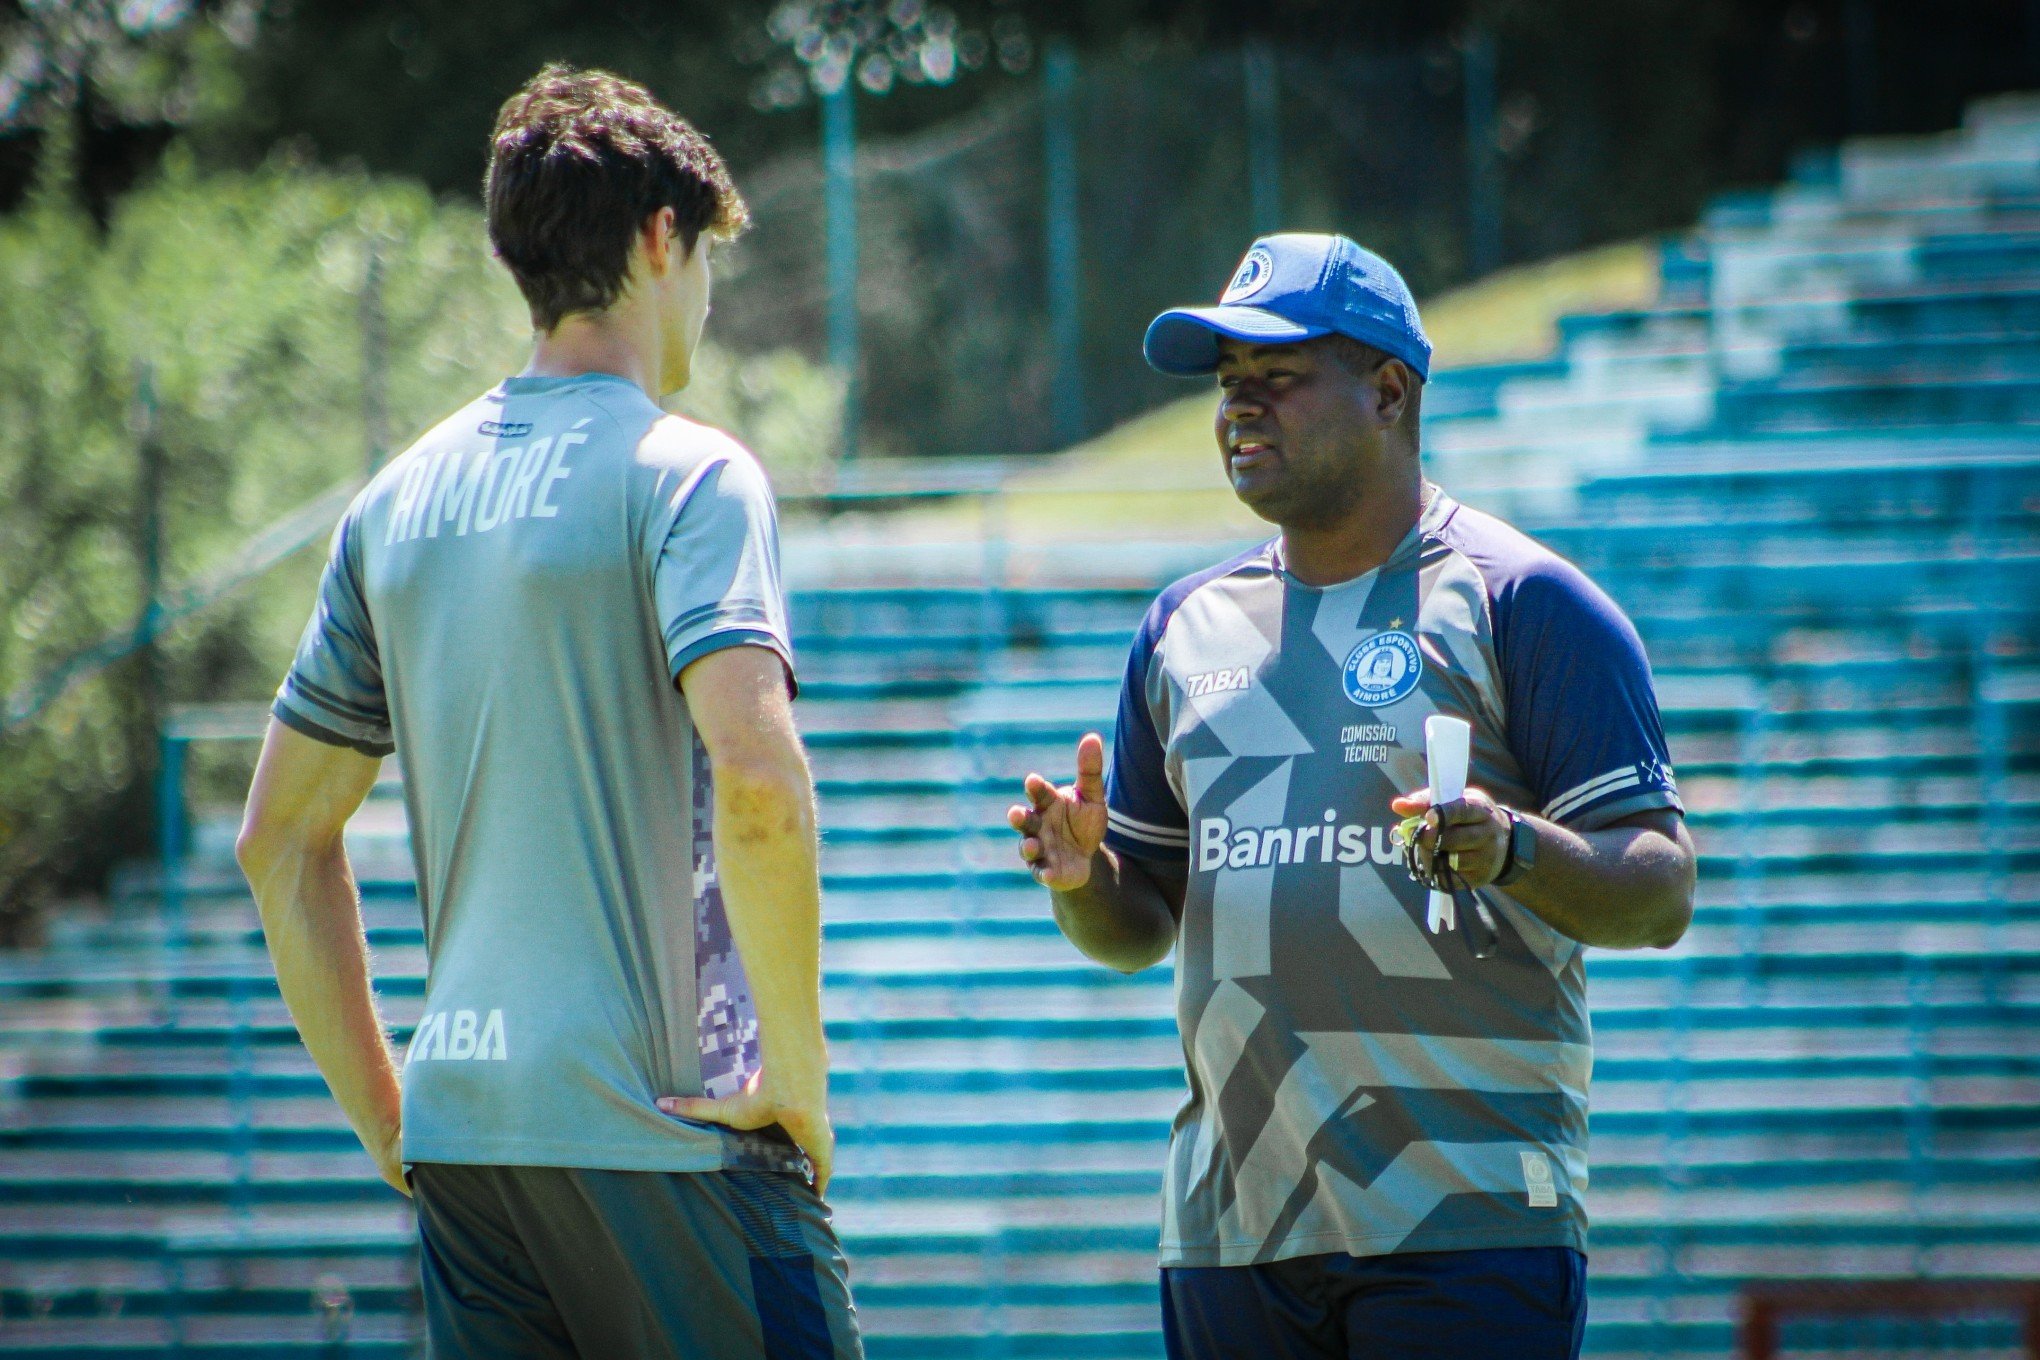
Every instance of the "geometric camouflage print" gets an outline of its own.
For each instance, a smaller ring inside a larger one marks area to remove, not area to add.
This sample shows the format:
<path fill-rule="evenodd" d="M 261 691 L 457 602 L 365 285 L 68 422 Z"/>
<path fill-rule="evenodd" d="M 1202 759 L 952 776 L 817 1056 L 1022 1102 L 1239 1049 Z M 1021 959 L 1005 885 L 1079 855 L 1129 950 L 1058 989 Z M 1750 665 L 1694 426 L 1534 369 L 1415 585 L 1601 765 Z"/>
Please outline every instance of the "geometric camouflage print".
<path fill-rule="evenodd" d="M 1278 540 L 1177 585 L 1159 599 L 1133 649 L 1110 775 L 1111 843 L 1119 851 L 1189 864 L 1176 961 L 1176 1000 L 1190 1091 L 1175 1121 L 1165 1173 L 1163 1265 L 1249 1264 L 1303 1255 L 1563 1245 L 1584 1251 L 1588 1084 L 1592 1053 L 1581 947 L 1493 888 L 1501 938 L 1490 957 L 1474 958 L 1462 930 L 1430 934 L 1424 889 L 1409 879 L 1390 839 L 1392 796 L 1424 785 L 1424 719 L 1454 713 L 1474 726 L 1470 780 L 1503 802 L 1590 830 L 1649 807 L 1678 807 L 1646 667 L 1628 624 L 1576 571 L 1501 524 L 1438 495 L 1395 555 L 1377 571 L 1326 589 L 1309 588 L 1280 571 Z M 1569 671 L 1556 686 L 1523 679 L 1562 632 Z M 1497 636 L 1524 655 L 1498 659 Z"/>
<path fill-rule="evenodd" d="M 744 969 L 725 912 L 717 869 L 713 830 L 714 796 L 712 771 L 705 745 L 696 731 L 692 738 L 694 857 L 694 897 L 696 994 L 700 1011 L 697 1026 L 703 1091 L 714 1098 L 735 1095 L 761 1066 L 758 1024 Z"/>

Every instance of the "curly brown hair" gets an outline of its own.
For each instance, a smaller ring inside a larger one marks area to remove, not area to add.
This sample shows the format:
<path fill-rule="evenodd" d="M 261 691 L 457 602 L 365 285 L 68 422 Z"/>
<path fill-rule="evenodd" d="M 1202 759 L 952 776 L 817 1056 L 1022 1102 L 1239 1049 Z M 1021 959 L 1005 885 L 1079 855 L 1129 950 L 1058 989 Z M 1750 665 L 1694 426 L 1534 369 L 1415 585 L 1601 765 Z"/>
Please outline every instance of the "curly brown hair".
<path fill-rule="evenodd" d="M 517 282 L 538 329 L 551 332 L 567 314 L 605 309 L 619 298 L 627 280 L 634 237 L 648 217 L 667 206 L 676 212 L 676 233 L 690 253 L 702 236 L 729 240 L 748 226 L 749 214 L 721 158 L 701 132 L 657 101 L 645 88 L 606 72 L 549 64 L 503 104 L 496 122 L 484 188 L 490 242 Z"/>

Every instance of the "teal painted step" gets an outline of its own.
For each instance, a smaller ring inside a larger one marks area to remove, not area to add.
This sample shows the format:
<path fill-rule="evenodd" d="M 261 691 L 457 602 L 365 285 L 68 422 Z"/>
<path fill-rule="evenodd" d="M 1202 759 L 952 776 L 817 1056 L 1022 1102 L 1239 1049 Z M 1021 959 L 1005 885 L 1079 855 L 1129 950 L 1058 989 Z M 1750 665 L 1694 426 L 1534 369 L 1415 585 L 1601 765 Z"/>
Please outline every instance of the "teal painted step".
<path fill-rule="evenodd" d="M 1996 1053 L 1852 1054 L 1824 1053 L 1786 1056 L 1651 1058 L 1601 1055 L 1594 1066 L 1598 1084 L 1674 1080 L 1728 1082 L 1754 1080 L 1792 1082 L 1878 1077 L 1935 1080 L 1985 1077 L 2040 1082 L 2040 1054 Z M 1113 1064 L 1107 1060 L 1079 1067 L 1045 1067 L 1019 1070 L 898 1064 L 873 1068 L 851 1061 L 838 1061 L 831 1071 L 831 1088 L 864 1097 L 889 1094 L 919 1094 L 932 1098 L 1018 1091 L 1091 1092 L 1177 1091 L 1184 1087 L 1181 1066 L 1173 1060 L 1165 1066 Z M 121 1072 L 44 1070 L 19 1074 L 6 1084 L 17 1100 L 230 1096 L 257 1102 L 280 1097 L 318 1095 L 326 1089 L 316 1071 L 252 1074 L 206 1070 Z M 14 1139 L 21 1129 L 0 1130 L 0 1146 Z M 2040 980 L 2040 967 L 2029 974 Z"/>
<path fill-rule="evenodd" d="M 1924 1033 L 1948 1035 L 1968 1030 L 2040 1031 L 2040 1002 L 1979 1003 L 1925 1000 L 1914 1006 L 1886 1002 L 1800 1003 L 1771 999 L 1760 1005 L 1696 1005 L 1683 1016 L 1668 1015 L 1660 1008 L 1593 1004 L 1595 1034 L 1605 1041 L 1630 1031 L 1656 1036 L 1674 1025 L 1698 1034 L 1752 1029 L 1859 1032 L 1916 1028 Z M 827 1027 L 832 1043 L 902 1043 L 960 1039 L 1116 1043 L 1175 1038 L 1176 1022 L 1172 1012 L 1140 1016 L 1069 1016 L 1001 1017 L 916 1016 L 831 1019 Z M 223 1047 L 237 1036 L 231 1026 L 177 1026 L 163 1027 L 114 1026 L 99 1032 L 95 1039 L 105 1050 Z M 352 1149 L 352 1134 L 260 1127 L 251 1133 L 254 1147 L 308 1150 Z M 298 1031 L 288 1024 L 265 1024 L 240 1036 L 251 1048 L 299 1048 Z M 197 1143 L 166 1143 L 165 1148 L 217 1145 L 218 1130 L 201 1130 Z M 101 1138 L 100 1130 L 80 1130 L 78 1146 L 92 1146 Z M 9 1036 L 10 1044 L 48 1042 L 32 1033 Z M 392 1029 L 399 1043 L 408 1038 L 408 1025 Z M 0 1130 L 0 1147 L 9 1135 Z"/>
<path fill-rule="evenodd" d="M 1551 359 L 1498 363 L 1437 370 L 1424 388 L 1422 417 L 1427 426 L 1435 422 L 1472 417 L 1490 417 L 1496 414 L 1498 393 L 1503 384 L 1525 378 L 1542 379 L 1562 378 L 1570 368 L 1563 356 Z"/>
<path fill-rule="evenodd" d="M 2010 943 L 1998 953 L 1960 947 L 1919 957 L 1887 945 L 1889 937 L 1867 931 L 1849 947 L 1805 954 L 1775 953 L 1752 961 L 1738 953 L 1594 952 L 1590 967 L 1595 979 L 1640 980 L 1684 976 L 1700 979 L 1750 976 L 1768 978 L 1903 977 L 1910 966 L 1945 978 L 2026 974 L 2040 967 L 2040 950 Z M 1071 950 L 1068 965 L 1012 967 L 988 956 L 987 966 L 962 975 L 924 976 L 916 972 L 824 965 L 825 983 L 830 986 L 975 988 L 1029 986 L 1083 989 L 1165 986 L 1167 978 L 1156 969 L 1128 978 L 1083 961 Z M 190 959 L 178 972 L 153 979 L 166 995 L 189 999 L 270 1000 L 277 995 L 273 975 L 251 956 L 246 967 L 223 971 Z M 87 979 L 72 975 L 13 977 L 0 974 L 0 995 L 23 999 L 41 996 L 65 997 L 104 993 L 121 996 L 138 983 L 132 963 Z M 387 997 L 422 997 L 422 977 L 412 972 L 378 975 L 378 992 Z M 2040 871 L 2040 852 L 2002 857 L 2011 873 Z M 1985 856 L 1904 856 L 1929 868 L 1947 868 L 1951 861 L 1992 859 Z M 1797 856 L 1793 861 L 1830 860 L 1845 868 L 1860 867 L 1861 855 Z M 955 875 L 929 875 L 953 881 Z"/>
<path fill-rule="evenodd" d="M 1801 514 L 1726 522 L 1700 514 L 1622 529 L 1559 524 L 1540 526 L 1533 537 L 1584 567 L 1639 565 L 1660 570 L 1745 564 L 1755 561 L 1825 565 L 1852 560 L 1885 560 L 1974 566 L 2004 552 L 2029 557 L 2040 540 L 2040 522 L 2008 496 L 1993 505 L 1918 522 L 1814 523 Z"/>
<path fill-rule="evenodd" d="M 219 1317 L 300 1316 L 317 1305 L 317 1294 L 309 1285 L 277 1286 L 251 1282 L 185 1291 L 174 1299 L 161 1290 L 125 1289 L 115 1292 L 98 1289 L 67 1292 L 57 1289 L 27 1290 L 0 1286 L 0 1323 L 17 1323 L 36 1318 L 89 1319 L 108 1316 L 107 1303 L 117 1301 L 118 1316 L 158 1318 L 179 1314 Z M 353 1314 L 407 1317 L 419 1307 L 416 1286 L 346 1284 L 345 1304 Z M 0 1342 L 0 1356 L 13 1356 L 17 1352 Z M 336 1352 L 351 1356 L 353 1349 Z"/>
<path fill-rule="evenodd" d="M 264 1334 L 259 1340 L 222 1342 L 190 1339 L 173 1347 L 167 1338 L 153 1341 L 122 1340 L 141 1328 L 120 1328 L 113 1341 L 86 1335 L 71 1345 L 27 1333 L 27 1324 L 13 1336 L 0 1338 L 0 1356 L 8 1360 L 153 1360 L 173 1353 L 180 1360 L 331 1360 L 337 1353 L 351 1360 L 417 1360 L 420 1343 L 416 1339 L 350 1338 L 342 1350 L 326 1339 L 293 1339 Z"/>
<path fill-rule="evenodd" d="M 2014 1150 L 1988 1154 L 1930 1152 L 1915 1158 L 1902 1147 L 1874 1156 L 1836 1156 L 1813 1151 L 1799 1156 L 1745 1155 L 1717 1160 L 1699 1146 L 1675 1162 L 1597 1160 L 1593 1175 L 1595 1195 L 1674 1185 L 1692 1194 L 1716 1189 L 1740 1193 L 1877 1185 L 1925 1185 L 1951 1188 L 1995 1186 L 2030 1196 L 2040 1191 L 2029 1157 Z M 1162 1185 L 1159 1164 L 1166 1139 L 1129 1140 L 1129 1150 L 1152 1154 L 1153 1169 L 1115 1171 L 993 1170 L 917 1173 L 899 1168 L 881 1175 L 862 1172 L 846 1154 L 832 1188 L 832 1200 L 843 1207 L 871 1201 L 897 1206 L 916 1199 L 969 1200 L 989 1209 L 1005 1199 L 1062 1199 L 1077 1213 L 1088 1198 L 1113 1196 L 1158 1199 Z M 241 1189 L 227 1176 L 120 1187 L 72 1181 L 35 1185 L 0 1180 L 0 1207 L 111 1205 L 190 1212 L 223 1206 L 240 1198 L 261 1206 L 322 1206 L 382 1202 L 390 1192 L 379 1180 L 365 1174 L 348 1183 L 320 1187 L 320 1193 L 269 1177 Z M 1685 1128 L 1678 1137 L 1697 1144 L 1721 1135 Z M 2023 1131 L 2040 1129 L 2040 1121 L 2028 1121 Z M 1595 1133 L 1615 1136 L 1597 1125 Z"/>
<path fill-rule="evenodd" d="M 63 1259 L 101 1263 L 110 1262 L 160 1264 L 176 1253 L 194 1261 L 244 1257 L 249 1253 L 232 1250 L 177 1252 L 165 1231 L 139 1228 L 122 1232 L 92 1231 L 64 1231 L 60 1226 L 43 1229 L 0 1234 L 0 1259 L 38 1268 Z M 278 1243 L 262 1254 L 269 1258 L 295 1256 L 315 1262 L 354 1260 L 364 1262 L 403 1260 L 416 1250 L 415 1228 L 408 1221 L 400 1228 L 393 1228 L 382 1241 L 337 1249 L 310 1232 L 297 1244 Z M 0 1287 L 17 1294 L 33 1288 L 33 1284 L 11 1284 Z M 42 1272 L 11 1271 L 16 1278 L 34 1281 Z"/>
<path fill-rule="evenodd" d="M 2026 976 L 2040 969 L 2040 951 L 2012 946 L 1997 952 L 1964 947 L 1922 956 L 1905 953 L 1886 937 L 1868 932 L 1856 947 L 1809 954 L 1773 954 L 1752 960 L 1738 952 L 1666 954 L 1658 951 L 1594 952 L 1588 967 L 1596 981 L 1787 979 L 1897 979 L 1917 970 L 1947 980 Z M 1009 967 L 988 959 L 988 966 L 959 975 L 928 976 L 911 970 L 894 971 L 824 965 L 824 985 L 888 990 L 932 987 L 962 991 L 991 988 L 1059 988 L 1083 991 L 1168 987 L 1166 970 L 1152 969 L 1129 978 L 1088 963 L 1071 951 L 1068 965 Z M 226 974 L 195 970 L 160 982 L 169 993 L 185 998 L 270 999 L 276 995 L 273 976 L 248 972 Z M 0 995 L 76 995 L 130 985 L 131 977 L 115 976 L 89 986 L 34 979 L 21 984 L 0 979 Z M 422 997 L 422 978 L 412 973 L 378 977 L 377 990 L 386 997 Z"/>
<path fill-rule="evenodd" d="M 868 1360 L 1160 1360 L 1163 1350 L 1158 1321 L 1155 1330 L 1130 1333 L 1102 1332 L 1086 1334 L 972 1331 L 915 1336 L 867 1332 L 864 1341 Z"/>
<path fill-rule="evenodd" d="M 1914 636 L 1942 640 L 1942 645 L 1971 640 L 1983 626 L 2029 639 L 2022 652 L 2032 654 L 2031 639 L 2040 634 L 2040 605 L 2027 597 L 1968 589 L 1965 583 L 2030 579 L 2030 569 L 1992 563 L 1953 569 L 1946 580 L 1925 576 L 1918 590 L 1902 586 L 1896 595 L 1867 595 L 1840 579 L 1816 595 L 1788 569 L 1759 566 L 1693 572 L 1684 583 L 1715 588 L 1697 591 L 1689 601 L 1657 599 L 1618 577 L 1605 585 L 1632 618 L 1653 657 L 1662 664 L 1691 664 L 1698 659 L 1734 655 L 1768 662 L 1771 648 L 1788 631 L 1878 630 L 1891 641 L 1881 650 L 1902 654 Z M 884 658 L 894 665 L 939 664 L 976 646 L 975 636 L 888 635 L 872 633 L 828 642 L 812 641 L 801 650 L 831 666 L 838 661 Z M 1055 652 L 1042 654 L 1030 673 L 1052 678 L 1076 664 L 1091 672 L 1123 661 L 1135 627 L 1131 619 L 1124 628 L 1084 634 L 1059 633 Z M 1766 609 L 1732 613 L 1724 607 L 1740 582 L 1753 585 Z M 1021 667 L 1004 668 L 1015 656 L 1002 652 L 996 678 L 1007 678 Z"/>
<path fill-rule="evenodd" d="M 1809 379 L 1911 381 L 1931 376 L 1944 381 L 2000 379 L 2040 374 L 2040 361 L 2029 352 L 2040 346 L 2040 332 L 1989 330 L 1900 339 L 1879 335 L 1772 340 L 1738 350 L 1727 345 L 1715 352 L 1703 332 L 1660 340 L 1624 353 L 1594 355 L 1606 378 L 1614 376 L 1606 365 L 1659 366 L 1682 359 L 1722 362 L 1732 374 L 1745 353 L 1778 376 L 1798 383 Z M 1547 382 L 1564 379 L 1572 369 L 1565 357 L 1550 360 L 1441 371 L 1434 376 L 1425 393 L 1423 417 L 1427 430 L 1465 420 L 1493 420 L 1503 415 L 1502 398 L 1509 383 L 1525 379 Z"/>
<path fill-rule="evenodd" d="M 1879 429 L 1903 424 L 1944 428 L 1950 425 L 2040 425 L 2040 383 L 2029 377 L 1973 376 L 1955 379 L 1914 375 L 1902 381 L 1787 380 L 1769 384 L 1726 384 L 1715 394 L 1715 426 L 1726 432 L 1760 429 L 1789 429 L 1848 423 Z"/>
<path fill-rule="evenodd" d="M 1001 688 L 989 690 L 972 706 L 974 712 L 947 726 L 936 728 L 846 729 L 808 734 L 805 741 L 812 751 L 957 750 L 968 752 L 1041 743 L 1072 743 L 1087 730 L 1111 736 L 1113 713 L 1106 701 L 1111 691 L 1097 680 L 1072 681 L 1066 694 Z M 1974 727 L 1976 711 L 1970 677 L 1922 666 L 1913 689 L 1925 692 L 1927 700 L 1893 704 L 1892 686 L 1848 688 L 1835 684 L 1803 697 L 1790 692 L 1791 681 L 1782 681 L 1778 700 L 1800 699 L 1805 706 L 1767 712 L 1766 729 L 1776 737 L 1846 728 L 1889 729 L 1894 717 L 1902 717 L 1908 728 L 1932 725 Z M 1664 713 L 1668 734 L 1676 739 L 1689 713 L 1702 718 L 1725 711 L 1739 713 L 1768 697 L 1754 687 L 1722 687 L 1717 704 L 1680 702 L 1686 695 L 1668 688 Z M 2015 725 L 2011 733 L 2029 747 L 2040 740 L 2040 686 L 2034 698 L 2017 701 L 2036 715 Z M 923 793 L 955 792 L 956 781 L 940 779 L 920 785 Z M 1959 685 L 1969 693 L 1950 694 Z"/>
<path fill-rule="evenodd" d="M 1584 506 L 1612 491 L 1635 497 L 1637 523 L 1650 523 L 1654 513 L 1689 514 L 1709 495 L 1732 485 L 1740 494 L 1717 501 L 1718 514 L 1725 522 L 1797 512 L 1815 524 L 1839 526 L 1916 516 L 1924 520 L 1980 504 L 1980 492 L 1994 486 L 2029 486 L 2040 457 L 2024 430 L 2010 427 L 1992 430 L 1878 431 L 1855 428 L 1758 434 L 1732 440 L 1690 435 L 1653 434 L 1647 442 L 1651 456 L 1644 462 L 1598 472 L 1579 486 Z M 1563 522 L 1593 522 L 1590 516 L 1573 516 Z"/>
<path fill-rule="evenodd" d="M 1781 335 L 1833 333 L 1836 328 L 1855 336 L 1894 339 L 1985 333 L 2016 335 L 2040 332 L 2040 287 L 2029 280 L 2013 286 L 1982 286 L 1961 282 L 1912 288 L 1886 296 L 1858 295 L 1816 300 L 1785 297 L 1770 301 L 1748 300 L 1737 305 L 1737 321 L 1750 329 L 1772 331 Z M 1589 334 L 1606 339 L 1639 336 L 1654 327 L 1704 327 L 1710 314 L 1705 305 L 1668 305 L 1562 317 L 1557 326 L 1562 350 Z M 1832 321 L 1839 312 L 1843 322 L 1838 328 Z"/>

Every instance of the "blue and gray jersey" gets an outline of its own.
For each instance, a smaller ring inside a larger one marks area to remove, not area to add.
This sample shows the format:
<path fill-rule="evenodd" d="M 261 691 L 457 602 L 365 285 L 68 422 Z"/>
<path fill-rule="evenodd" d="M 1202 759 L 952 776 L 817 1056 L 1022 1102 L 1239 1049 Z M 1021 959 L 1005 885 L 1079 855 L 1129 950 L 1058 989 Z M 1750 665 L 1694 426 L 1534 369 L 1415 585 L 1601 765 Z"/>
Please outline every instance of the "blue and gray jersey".
<path fill-rule="evenodd" d="M 692 1172 L 740 1165 L 794 1169 L 803 1161 L 787 1142 L 676 1121 L 653 1107 L 660 1095 L 732 1094 L 758 1065 L 757 1023 L 717 886 L 709 763 L 675 679 L 690 662 L 718 648 L 754 644 L 791 661 L 771 490 L 752 456 L 724 433 L 662 413 L 632 382 L 603 375 L 510 379 L 440 425 L 376 476 L 340 522 L 315 611 L 273 710 L 280 721 L 312 737 L 378 755 L 399 752 L 429 958 L 426 1003 L 403 1068 L 404 1157 L 416 1161 Z"/>
<path fill-rule="evenodd" d="M 1678 802 L 1647 661 L 1629 621 L 1578 570 L 1504 524 L 1435 493 L 1413 531 L 1383 567 L 1337 587 L 1311 588 L 1285 573 L 1275 542 L 1170 587 L 1152 607 L 1131 649 L 1108 776 L 1109 842 L 1118 852 L 1188 866 L 1176 968 L 1177 1000 L 1190 1092 L 1174 1123 L 1165 1179 L 1163 1264 L 1229 1266 L 1305 1255 L 1585 1244 L 1587 1096 L 1592 1054 L 1581 947 L 1495 888 L 1501 939 L 1490 957 L 1474 958 L 1464 931 L 1428 932 L 1425 891 L 1409 879 L 1391 841 L 1391 797 L 1425 785 L 1423 721 L 1434 712 L 1462 716 L 1474 729 L 1470 781 L 1506 804 L 1584 831 Z"/>

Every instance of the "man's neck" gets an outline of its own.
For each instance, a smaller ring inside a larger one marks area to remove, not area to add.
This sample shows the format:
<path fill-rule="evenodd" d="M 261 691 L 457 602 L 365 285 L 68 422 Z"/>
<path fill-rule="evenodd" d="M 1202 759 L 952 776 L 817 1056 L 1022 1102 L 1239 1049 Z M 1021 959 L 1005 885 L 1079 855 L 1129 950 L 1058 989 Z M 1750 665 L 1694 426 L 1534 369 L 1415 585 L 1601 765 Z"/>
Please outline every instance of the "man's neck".
<path fill-rule="evenodd" d="M 524 372 L 527 377 L 572 377 L 592 373 L 616 374 L 640 386 L 655 403 L 662 396 L 660 378 L 664 357 L 656 325 L 649 325 L 629 306 L 618 306 L 601 313 L 575 313 L 564 318 L 552 331 L 536 333 L 532 356 Z"/>
<path fill-rule="evenodd" d="M 1421 518 L 1426 503 L 1435 490 L 1419 477 L 1384 494 L 1361 496 L 1347 515 L 1333 523 L 1311 527 L 1284 526 L 1281 537 L 1282 565 L 1291 575 L 1308 586 L 1325 587 L 1352 580 L 1385 564 Z"/>

